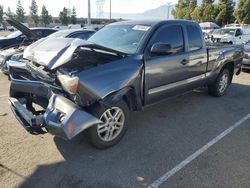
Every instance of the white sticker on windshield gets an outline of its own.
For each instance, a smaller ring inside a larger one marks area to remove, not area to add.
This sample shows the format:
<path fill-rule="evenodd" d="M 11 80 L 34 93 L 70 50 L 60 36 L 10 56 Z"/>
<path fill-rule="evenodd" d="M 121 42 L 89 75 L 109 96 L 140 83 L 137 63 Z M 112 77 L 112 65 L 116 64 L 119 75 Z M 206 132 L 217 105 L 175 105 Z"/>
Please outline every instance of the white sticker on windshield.
<path fill-rule="evenodd" d="M 136 25 L 131 29 L 135 30 L 144 31 L 148 31 L 150 28 L 150 26 Z"/>

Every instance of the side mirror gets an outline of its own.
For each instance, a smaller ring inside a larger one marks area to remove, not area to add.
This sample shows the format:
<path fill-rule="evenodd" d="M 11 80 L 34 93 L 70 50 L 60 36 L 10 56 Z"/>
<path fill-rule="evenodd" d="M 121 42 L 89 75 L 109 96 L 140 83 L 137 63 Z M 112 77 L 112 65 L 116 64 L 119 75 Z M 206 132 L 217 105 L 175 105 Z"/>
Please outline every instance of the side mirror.
<path fill-rule="evenodd" d="M 155 43 L 151 48 L 151 52 L 150 50 L 151 55 L 156 56 L 162 56 L 172 54 L 172 49 L 170 44 L 160 43 Z"/>

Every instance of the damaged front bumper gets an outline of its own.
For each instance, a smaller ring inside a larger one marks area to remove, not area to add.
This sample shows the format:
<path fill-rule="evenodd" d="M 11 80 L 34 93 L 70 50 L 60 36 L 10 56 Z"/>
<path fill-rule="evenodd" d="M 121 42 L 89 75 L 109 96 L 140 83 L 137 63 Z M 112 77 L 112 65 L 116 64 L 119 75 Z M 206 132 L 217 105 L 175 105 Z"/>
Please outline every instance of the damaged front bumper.
<path fill-rule="evenodd" d="M 87 112 L 65 97 L 58 94 L 53 93 L 47 86 L 40 83 L 34 83 L 26 81 L 21 81 L 13 80 L 12 89 L 16 92 L 25 90 L 34 93 L 39 93 L 39 91 L 45 95 L 49 98 L 49 102 L 47 107 L 44 112 L 38 113 L 40 114 L 35 114 L 30 111 L 22 104 L 22 100 L 17 100 L 19 99 L 13 97 L 9 99 L 9 103 L 12 110 L 17 119 L 21 124 L 29 133 L 37 135 L 39 134 L 43 134 L 47 132 L 65 139 L 71 139 L 83 131 L 89 128 L 94 125 L 101 123 L 101 121 L 94 116 Z M 20 83 L 22 87 L 20 89 Z"/>

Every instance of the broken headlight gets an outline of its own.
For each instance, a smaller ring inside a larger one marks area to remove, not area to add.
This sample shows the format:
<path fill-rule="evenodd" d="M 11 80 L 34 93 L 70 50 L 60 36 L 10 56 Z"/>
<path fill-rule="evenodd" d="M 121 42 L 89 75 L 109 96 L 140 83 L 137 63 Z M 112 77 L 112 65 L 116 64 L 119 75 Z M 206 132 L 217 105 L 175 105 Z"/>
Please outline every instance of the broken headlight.
<path fill-rule="evenodd" d="M 76 94 L 78 87 L 79 78 L 74 76 L 72 77 L 68 75 L 61 74 L 57 76 L 59 81 L 60 82 L 63 89 L 67 92 L 71 94 Z"/>

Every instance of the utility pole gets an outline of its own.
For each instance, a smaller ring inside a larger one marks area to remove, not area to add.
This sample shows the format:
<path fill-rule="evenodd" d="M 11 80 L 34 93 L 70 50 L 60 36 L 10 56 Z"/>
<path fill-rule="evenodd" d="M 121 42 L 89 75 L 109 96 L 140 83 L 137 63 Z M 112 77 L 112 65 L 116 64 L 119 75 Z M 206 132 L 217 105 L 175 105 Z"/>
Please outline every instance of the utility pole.
<path fill-rule="evenodd" d="M 109 17 L 110 21 L 111 23 L 112 15 L 112 4 L 111 0 L 110 1 L 110 19 Z"/>
<path fill-rule="evenodd" d="M 91 7 L 90 0 L 88 0 L 88 16 L 87 25 L 90 26 L 91 24 Z"/>
<path fill-rule="evenodd" d="M 170 8 L 172 5 L 172 3 L 171 2 L 167 2 L 167 6 L 168 10 L 167 15 L 167 19 L 169 19 L 170 12 Z"/>

